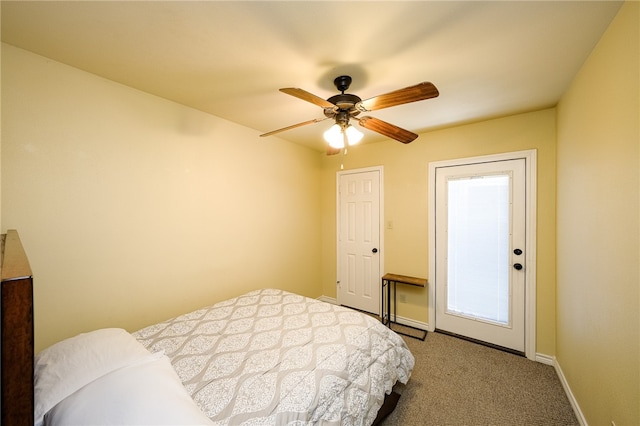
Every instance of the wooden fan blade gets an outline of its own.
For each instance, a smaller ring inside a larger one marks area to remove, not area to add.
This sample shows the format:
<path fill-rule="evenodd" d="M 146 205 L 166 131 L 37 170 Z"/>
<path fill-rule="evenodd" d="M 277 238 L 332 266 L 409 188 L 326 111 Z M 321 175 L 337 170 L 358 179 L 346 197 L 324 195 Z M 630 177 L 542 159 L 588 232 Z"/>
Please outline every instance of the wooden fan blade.
<path fill-rule="evenodd" d="M 328 101 L 304 90 L 299 88 L 281 88 L 280 91 L 282 92 L 298 98 L 314 104 L 323 108 L 335 108 L 335 105 Z"/>
<path fill-rule="evenodd" d="M 372 111 L 413 102 L 424 100 L 437 97 L 439 93 L 438 89 L 430 82 L 423 82 L 416 85 L 364 100 L 360 102 L 356 105 L 356 108 L 361 111 Z"/>
<path fill-rule="evenodd" d="M 327 117 L 323 118 L 321 118 L 310 120 L 289 126 L 279 129 L 266 133 L 260 135 L 260 137 L 264 137 L 292 129 L 306 125 L 320 122 L 325 120 L 329 118 Z"/>
<path fill-rule="evenodd" d="M 341 152 L 343 148 L 335 148 L 330 145 L 327 145 L 326 151 L 326 155 L 328 156 L 337 154 Z M 344 139 L 343 140 L 343 145 L 344 147 L 348 146 L 348 143 L 346 133 L 342 133 Z"/>
<path fill-rule="evenodd" d="M 326 153 L 327 156 L 333 155 L 337 154 L 341 152 L 341 149 L 337 148 L 334 148 L 330 146 L 327 146 Z"/>
<path fill-rule="evenodd" d="M 366 116 L 358 119 L 360 125 L 365 128 L 381 134 L 406 144 L 410 143 L 418 137 L 418 135 L 414 133 L 373 117 Z"/>

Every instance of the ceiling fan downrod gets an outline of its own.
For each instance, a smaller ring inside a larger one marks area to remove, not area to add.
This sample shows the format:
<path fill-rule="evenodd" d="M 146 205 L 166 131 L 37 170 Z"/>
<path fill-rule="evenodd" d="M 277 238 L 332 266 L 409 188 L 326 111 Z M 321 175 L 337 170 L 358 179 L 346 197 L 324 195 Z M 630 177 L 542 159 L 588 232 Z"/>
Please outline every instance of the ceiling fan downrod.
<path fill-rule="evenodd" d="M 339 76 L 334 79 L 334 84 L 338 90 L 344 94 L 345 91 L 349 89 L 352 79 L 350 76 L 344 75 L 343 76 Z"/>

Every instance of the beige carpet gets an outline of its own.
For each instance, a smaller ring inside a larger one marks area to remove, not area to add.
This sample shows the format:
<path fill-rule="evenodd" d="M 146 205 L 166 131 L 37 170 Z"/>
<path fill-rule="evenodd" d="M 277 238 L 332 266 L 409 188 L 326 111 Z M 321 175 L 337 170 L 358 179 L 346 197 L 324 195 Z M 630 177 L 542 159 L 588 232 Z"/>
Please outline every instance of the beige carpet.
<path fill-rule="evenodd" d="M 404 426 L 421 425 L 545 425 L 575 425 L 579 424 L 553 367 L 529 360 L 525 358 L 439 333 L 429 333 L 425 341 L 404 337 L 417 362 L 410 380 L 406 386 L 398 385 L 396 391 L 401 394 L 396 410 L 383 421 L 382 426 L 400 425 Z"/>

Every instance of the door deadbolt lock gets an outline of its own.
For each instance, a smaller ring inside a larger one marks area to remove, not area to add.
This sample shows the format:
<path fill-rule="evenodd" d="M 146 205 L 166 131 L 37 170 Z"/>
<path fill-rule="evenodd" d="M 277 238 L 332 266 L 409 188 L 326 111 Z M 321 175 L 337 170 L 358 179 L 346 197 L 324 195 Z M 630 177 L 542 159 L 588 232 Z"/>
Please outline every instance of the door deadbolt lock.
<path fill-rule="evenodd" d="M 514 254 L 517 255 L 521 255 L 523 253 L 522 250 L 517 248 L 517 249 L 514 250 Z"/>
<path fill-rule="evenodd" d="M 378 251 L 378 249 L 377 248 L 373 248 L 372 251 L 372 253 L 377 253 Z"/>

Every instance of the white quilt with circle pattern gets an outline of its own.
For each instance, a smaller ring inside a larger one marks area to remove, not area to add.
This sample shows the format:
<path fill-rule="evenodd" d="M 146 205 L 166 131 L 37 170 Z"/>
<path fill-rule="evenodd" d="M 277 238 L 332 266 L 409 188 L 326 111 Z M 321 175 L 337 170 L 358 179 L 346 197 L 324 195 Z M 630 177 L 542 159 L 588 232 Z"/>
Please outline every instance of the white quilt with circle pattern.
<path fill-rule="evenodd" d="M 187 390 L 202 410 L 217 425 L 372 425 L 385 394 L 389 393 L 396 382 L 407 383 L 414 365 L 414 358 L 401 338 L 374 318 L 351 309 L 319 301 L 277 289 L 262 289 L 216 304 L 137 331 L 133 335 L 152 352 L 165 351 Z"/>

